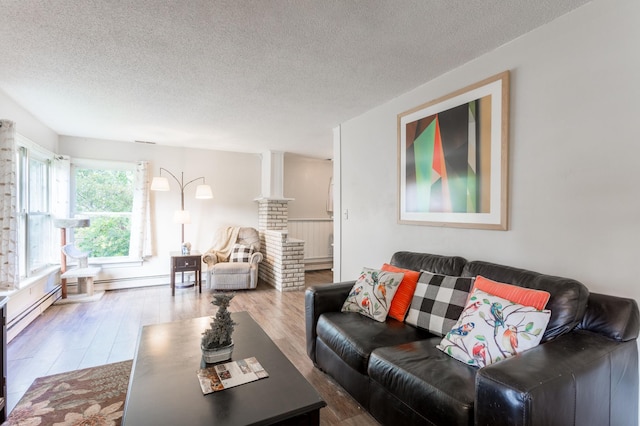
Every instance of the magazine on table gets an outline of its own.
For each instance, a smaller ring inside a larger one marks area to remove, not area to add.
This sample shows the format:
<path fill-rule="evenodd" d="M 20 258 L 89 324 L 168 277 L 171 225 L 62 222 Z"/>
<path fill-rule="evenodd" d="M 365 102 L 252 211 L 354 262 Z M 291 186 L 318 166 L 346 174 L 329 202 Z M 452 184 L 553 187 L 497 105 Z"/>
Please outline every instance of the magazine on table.
<path fill-rule="evenodd" d="M 268 377 L 268 374 L 254 356 L 241 360 L 211 366 L 197 371 L 197 374 L 201 388 L 204 394 L 208 394 L 217 391 L 233 387 Z"/>

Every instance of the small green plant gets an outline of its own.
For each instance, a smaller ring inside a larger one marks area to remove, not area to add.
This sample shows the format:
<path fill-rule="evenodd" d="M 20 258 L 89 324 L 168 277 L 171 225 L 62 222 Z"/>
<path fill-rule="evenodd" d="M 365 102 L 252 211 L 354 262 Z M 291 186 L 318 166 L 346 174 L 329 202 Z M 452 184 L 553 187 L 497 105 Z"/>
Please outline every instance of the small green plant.
<path fill-rule="evenodd" d="M 211 317 L 212 321 L 209 328 L 202 333 L 202 347 L 205 349 L 213 349 L 226 346 L 232 343 L 231 337 L 236 324 L 232 319 L 230 314 L 227 309 L 229 307 L 231 300 L 235 295 L 234 293 L 216 294 L 211 303 L 219 308 L 215 317 Z"/>

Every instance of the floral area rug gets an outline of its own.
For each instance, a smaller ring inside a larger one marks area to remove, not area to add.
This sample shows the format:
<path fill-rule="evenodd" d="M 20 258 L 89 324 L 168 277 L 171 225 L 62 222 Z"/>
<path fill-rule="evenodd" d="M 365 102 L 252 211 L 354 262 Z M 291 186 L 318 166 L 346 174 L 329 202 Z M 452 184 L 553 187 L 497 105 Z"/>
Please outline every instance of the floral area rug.
<path fill-rule="evenodd" d="M 117 426 L 121 424 L 125 400 L 132 364 L 132 360 L 38 378 L 33 383 L 1 426 L 34 426 L 38 425 L 67 426 L 89 425 L 94 426 Z"/>

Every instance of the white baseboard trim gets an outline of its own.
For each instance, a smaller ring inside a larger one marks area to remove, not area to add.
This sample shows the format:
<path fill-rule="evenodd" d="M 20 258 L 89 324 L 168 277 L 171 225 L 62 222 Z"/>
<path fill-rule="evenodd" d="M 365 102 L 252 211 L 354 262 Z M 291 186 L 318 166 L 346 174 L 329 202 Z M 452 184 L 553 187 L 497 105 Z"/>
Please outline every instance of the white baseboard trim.
<path fill-rule="evenodd" d="M 54 288 L 42 296 L 37 302 L 32 304 L 10 321 L 7 324 L 7 342 L 9 342 L 15 337 L 57 300 L 61 297 L 61 288 L 59 285 Z"/>
<path fill-rule="evenodd" d="M 322 258 L 308 258 L 304 259 L 305 271 L 312 271 L 317 270 L 332 269 L 333 265 L 333 257 L 324 257 Z"/>
<path fill-rule="evenodd" d="M 7 323 L 7 341 L 9 342 L 23 330 L 49 307 L 62 296 L 61 285 L 58 283 L 54 288 L 46 292 L 33 303 L 32 303 Z M 125 278 L 120 278 L 108 280 L 98 280 L 94 281 L 94 290 L 97 292 L 108 290 L 114 290 L 155 286 L 164 285 L 169 286 L 170 282 L 170 277 L 167 273 L 166 275 Z M 73 296 L 77 291 L 77 282 L 68 282 L 67 285 L 69 296 Z M 20 289 L 23 291 L 28 291 L 28 289 Z M 194 273 L 184 273 L 187 275 Z"/>
<path fill-rule="evenodd" d="M 170 277 L 167 273 L 167 275 L 152 276 L 125 278 L 119 278 L 115 279 L 94 281 L 94 285 L 95 289 L 100 291 L 126 289 L 132 288 L 149 287 L 163 285 L 170 285 Z"/>
<path fill-rule="evenodd" d="M 165 285 L 170 286 L 170 274 L 165 274 L 163 275 L 143 276 L 137 277 L 105 279 L 103 280 L 94 280 L 94 290 L 99 291 L 118 290 L 123 289 L 147 287 Z M 193 281 L 193 276 L 194 272 L 185 272 L 185 281 Z M 77 282 L 68 282 L 67 287 L 75 292 L 77 287 Z M 206 281 L 206 272 L 202 270 L 202 279 L 203 285 Z M 176 274 L 176 284 L 178 285 L 180 281 L 180 275 Z"/>

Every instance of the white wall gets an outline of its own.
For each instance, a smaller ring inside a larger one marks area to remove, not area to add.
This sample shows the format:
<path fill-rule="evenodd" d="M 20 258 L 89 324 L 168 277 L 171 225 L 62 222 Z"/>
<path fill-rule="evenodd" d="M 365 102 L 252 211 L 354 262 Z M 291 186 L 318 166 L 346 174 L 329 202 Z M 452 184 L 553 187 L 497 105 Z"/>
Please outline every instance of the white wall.
<path fill-rule="evenodd" d="M 52 130 L 23 108 L 5 93 L 0 90 L 0 119 L 7 119 L 15 122 L 16 132 L 26 137 L 32 141 L 52 152 L 56 152 L 58 144 L 58 135 Z"/>
<path fill-rule="evenodd" d="M 640 141 L 638 137 L 638 97 L 640 93 L 640 57 L 637 44 L 640 39 L 640 3 L 636 0 L 597 0 L 557 20 L 387 103 L 341 125 L 340 136 L 341 184 L 342 210 L 349 210 L 349 220 L 342 218 L 341 277 L 346 280 L 355 278 L 363 266 L 380 266 L 398 249 L 462 256 L 472 260 L 480 259 L 578 279 L 592 291 L 640 299 L 635 266 L 639 258 L 640 218 Z M 505 70 L 511 70 L 510 194 L 510 231 L 492 231 L 401 225 L 397 224 L 397 114 Z"/>
<path fill-rule="evenodd" d="M 284 197 L 295 199 L 288 204 L 289 210 L 289 218 L 329 218 L 330 214 L 326 212 L 329 184 L 333 171 L 332 161 L 286 153 L 284 157 Z"/>
<path fill-rule="evenodd" d="M 180 178 L 180 173 L 184 171 L 184 182 L 203 176 L 212 189 L 215 198 L 208 200 L 198 200 L 194 198 L 197 182 L 190 184 L 185 191 L 185 209 L 190 211 L 192 224 L 185 224 L 185 240 L 192 243 L 192 250 L 204 252 L 212 245 L 215 233 L 224 225 L 258 226 L 258 204 L 255 200 L 260 194 L 261 160 L 258 154 L 235 153 L 222 151 L 204 150 L 72 137 L 60 136 L 59 153 L 79 158 L 119 161 L 149 161 L 153 176 L 158 176 L 161 166 Z M 151 192 L 153 257 L 141 267 L 104 270 L 99 279 L 142 276 L 167 275 L 169 270 L 169 252 L 179 250 L 181 242 L 181 226 L 173 222 L 173 211 L 180 209 L 180 191 L 176 182 L 168 174 L 171 190 L 167 192 Z"/>

